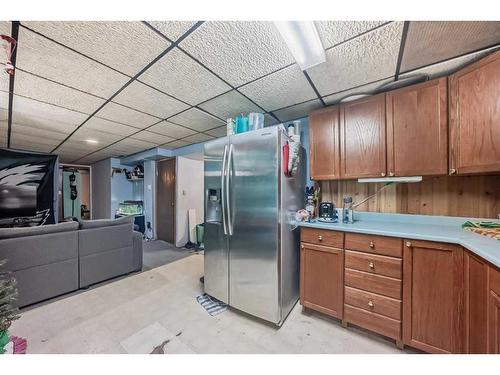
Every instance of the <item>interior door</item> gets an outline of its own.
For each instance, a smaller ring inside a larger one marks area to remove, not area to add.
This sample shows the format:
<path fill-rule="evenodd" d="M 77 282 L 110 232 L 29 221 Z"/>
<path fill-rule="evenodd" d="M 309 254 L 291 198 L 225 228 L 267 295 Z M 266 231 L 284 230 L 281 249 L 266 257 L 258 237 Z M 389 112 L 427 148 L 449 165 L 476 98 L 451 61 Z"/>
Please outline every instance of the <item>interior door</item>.
<path fill-rule="evenodd" d="M 156 225 L 157 227 L 157 238 L 172 244 L 175 243 L 175 164 L 175 158 L 161 160 L 157 162 L 157 215 Z"/>
<path fill-rule="evenodd" d="M 255 316 L 276 323 L 281 319 L 279 300 L 278 255 L 279 241 L 279 194 L 280 152 L 278 152 L 278 128 L 273 128 L 245 133 L 231 137 L 229 164 L 230 179 L 229 188 L 230 204 L 227 208 L 230 226 L 230 254 L 229 258 L 230 280 L 230 305 Z"/>

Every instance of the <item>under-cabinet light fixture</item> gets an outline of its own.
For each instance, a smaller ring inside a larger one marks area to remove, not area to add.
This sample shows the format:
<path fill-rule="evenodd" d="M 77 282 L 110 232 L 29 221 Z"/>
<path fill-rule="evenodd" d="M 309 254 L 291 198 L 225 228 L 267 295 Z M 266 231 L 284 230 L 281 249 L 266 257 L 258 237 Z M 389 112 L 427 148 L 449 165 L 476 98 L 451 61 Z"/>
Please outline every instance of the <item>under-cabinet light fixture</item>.
<path fill-rule="evenodd" d="M 422 176 L 413 176 L 411 177 L 397 177 L 375 178 L 360 178 L 356 181 L 359 183 L 374 183 L 372 182 L 385 183 L 393 182 L 400 183 L 412 183 L 421 182 L 422 180 Z"/>
<path fill-rule="evenodd" d="M 313 21 L 275 21 L 274 23 L 296 61 L 302 70 L 305 70 L 326 61 L 326 56 L 320 37 Z"/>

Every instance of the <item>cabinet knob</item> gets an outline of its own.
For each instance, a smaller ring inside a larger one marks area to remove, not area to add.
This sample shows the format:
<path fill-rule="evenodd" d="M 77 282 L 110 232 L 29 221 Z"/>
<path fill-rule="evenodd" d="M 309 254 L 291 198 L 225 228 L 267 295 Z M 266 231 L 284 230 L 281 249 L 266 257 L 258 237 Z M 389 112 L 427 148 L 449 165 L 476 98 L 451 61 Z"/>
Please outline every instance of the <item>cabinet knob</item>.
<path fill-rule="evenodd" d="M 369 247 L 372 248 L 376 247 L 375 246 L 374 242 L 372 241 L 369 242 Z"/>
<path fill-rule="evenodd" d="M 368 306 L 371 308 L 375 307 L 374 306 L 374 305 L 373 301 L 369 300 L 371 301 L 368 301 Z"/>
<path fill-rule="evenodd" d="M 389 175 L 390 177 L 391 175 L 391 177 L 395 175 L 394 172 L 390 172 Z"/>
<path fill-rule="evenodd" d="M 318 238 L 319 241 L 322 241 L 323 239 L 321 235 L 319 235 Z"/>
<path fill-rule="evenodd" d="M 385 172 L 381 172 L 381 176 L 384 177 L 386 176 L 386 173 Z"/>
<path fill-rule="evenodd" d="M 304 249 L 304 245 L 302 243 L 300 247 L 302 248 L 300 249 Z"/>
<path fill-rule="evenodd" d="M 413 244 L 409 241 L 406 241 L 406 245 L 405 243 L 406 247 L 411 247 L 412 245 Z"/>
<path fill-rule="evenodd" d="M 374 264 L 371 260 L 369 263 L 369 268 L 374 269 Z"/>
<path fill-rule="evenodd" d="M 452 168 L 449 170 L 449 174 L 456 174 L 456 169 Z"/>

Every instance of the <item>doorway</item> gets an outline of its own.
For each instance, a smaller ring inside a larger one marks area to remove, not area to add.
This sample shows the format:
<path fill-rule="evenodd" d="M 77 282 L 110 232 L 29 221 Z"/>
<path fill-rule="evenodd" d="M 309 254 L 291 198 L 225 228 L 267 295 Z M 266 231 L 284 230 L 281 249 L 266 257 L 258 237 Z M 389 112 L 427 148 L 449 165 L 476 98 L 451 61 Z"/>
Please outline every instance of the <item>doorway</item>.
<path fill-rule="evenodd" d="M 59 164 L 58 189 L 58 199 L 59 221 L 63 221 L 72 218 L 84 219 L 86 220 L 91 219 L 91 167 L 87 166 L 64 164 Z"/>
<path fill-rule="evenodd" d="M 175 242 L 175 180 L 176 162 L 175 158 L 170 158 L 157 161 L 156 194 L 156 231 L 158 239 L 172 244 L 176 243 Z"/>

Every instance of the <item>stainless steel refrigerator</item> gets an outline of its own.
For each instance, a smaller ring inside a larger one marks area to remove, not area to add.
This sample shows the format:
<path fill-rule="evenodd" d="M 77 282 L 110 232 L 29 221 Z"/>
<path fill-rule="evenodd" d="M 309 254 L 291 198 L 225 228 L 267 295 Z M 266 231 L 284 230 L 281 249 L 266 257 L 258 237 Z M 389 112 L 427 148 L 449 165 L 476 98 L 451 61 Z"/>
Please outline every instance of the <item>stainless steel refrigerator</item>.
<path fill-rule="evenodd" d="M 289 139 L 283 126 L 275 126 L 219 139 L 206 143 L 204 149 L 205 233 L 204 243 L 205 247 L 204 280 L 206 293 L 237 309 L 276 324 L 281 325 L 297 301 L 299 293 L 299 231 L 290 224 L 295 212 L 302 207 L 305 182 L 305 153 L 301 147 L 301 162 L 294 177 L 285 177 L 283 173 L 283 147 Z"/>

